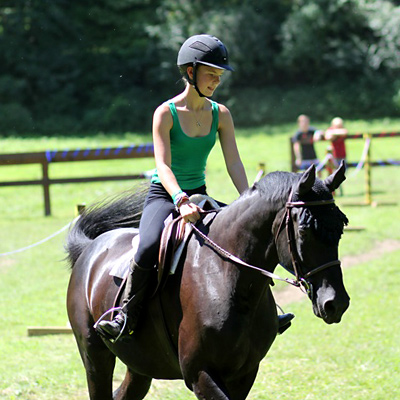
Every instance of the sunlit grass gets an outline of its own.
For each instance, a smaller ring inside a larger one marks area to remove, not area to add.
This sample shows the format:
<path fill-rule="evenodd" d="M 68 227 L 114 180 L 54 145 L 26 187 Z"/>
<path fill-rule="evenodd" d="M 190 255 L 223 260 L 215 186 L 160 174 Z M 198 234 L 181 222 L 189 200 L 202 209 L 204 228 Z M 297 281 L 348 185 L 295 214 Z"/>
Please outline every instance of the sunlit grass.
<path fill-rule="evenodd" d="M 394 399 L 400 397 L 397 379 L 400 370 L 398 288 L 400 284 L 399 250 L 372 261 L 362 263 L 344 271 L 345 283 L 352 299 L 350 308 L 339 325 L 328 326 L 314 316 L 308 300 L 284 307 L 297 315 L 293 327 L 277 339 L 261 367 L 249 399 L 292 399 L 368 400 Z M 0 258 L 0 355 L 0 399 L 40 400 L 67 399 L 82 400 L 88 398 L 84 370 L 72 335 L 61 336 L 27 337 L 27 327 L 33 325 L 66 326 L 65 297 L 70 273 L 63 259 L 65 232 L 44 244 L 23 252 Z M 40 186 L 0 188 L 0 253 L 18 249 L 49 236 L 74 219 L 76 203 L 89 203 L 131 187 L 135 182 L 125 182 L 55 185 L 51 186 L 52 217 L 44 217 L 42 191 Z M 337 196 L 337 201 L 350 220 L 350 227 L 363 227 L 362 231 L 346 231 L 340 245 L 340 255 L 362 255 L 386 240 L 400 241 L 398 223 L 400 192 L 399 167 L 379 167 L 372 170 L 372 195 L 377 207 L 361 205 L 365 199 L 365 180 L 363 170 L 343 184 L 344 196 Z M 259 162 L 266 162 L 267 171 L 290 169 L 289 138 L 296 126 L 284 125 L 238 131 L 238 143 L 250 182 L 255 178 Z M 148 141 L 150 137 L 128 134 L 85 138 L 59 138 L 35 139 L 8 138 L 2 141 L 2 152 L 6 153 L 95 146 L 115 146 Z M 80 176 L 87 174 L 125 174 L 153 168 L 154 160 L 147 160 L 51 164 L 50 173 L 53 177 Z M 227 175 L 220 150 L 217 145 L 210 157 L 207 173 L 209 194 L 225 202 L 231 202 L 237 195 Z M 194 398 L 182 382 L 157 381 L 147 398 L 155 400 L 179 400 Z M 0 167 L 1 180 L 36 179 L 41 175 L 38 166 Z M 398 153 L 400 138 L 373 140 L 372 156 L 378 158 L 400 158 Z M 372 133 L 382 130 L 400 130 L 400 121 L 348 121 L 349 130 L 357 132 L 368 128 Z M 348 143 L 349 160 L 358 162 L 363 146 L 363 140 Z M 119 363 L 116 374 L 117 383 L 124 377 L 124 367 Z M 317 152 L 322 153 L 326 144 L 317 142 Z"/>

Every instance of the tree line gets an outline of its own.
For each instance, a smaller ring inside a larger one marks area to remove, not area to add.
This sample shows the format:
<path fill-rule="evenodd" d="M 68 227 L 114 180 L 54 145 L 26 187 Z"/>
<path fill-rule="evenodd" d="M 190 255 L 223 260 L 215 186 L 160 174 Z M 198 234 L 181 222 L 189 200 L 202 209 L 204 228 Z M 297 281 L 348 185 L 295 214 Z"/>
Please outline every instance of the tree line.
<path fill-rule="evenodd" d="M 347 118 L 398 116 L 400 103 L 400 1 L 378 0 L 93 0 L 70 1 L 66 0 L 1 0 L 0 5 L 0 136 L 18 133 L 35 134 L 93 132 L 150 131 L 152 112 L 157 105 L 176 94 L 182 88 L 176 64 L 177 53 L 185 38 L 198 33 L 209 33 L 218 37 L 226 44 L 235 72 L 228 76 L 218 91 L 216 100 L 224 101 L 232 111 L 237 125 L 246 126 L 294 120 L 299 113 L 308 113 L 315 119 L 327 119 L 337 115 Z"/>

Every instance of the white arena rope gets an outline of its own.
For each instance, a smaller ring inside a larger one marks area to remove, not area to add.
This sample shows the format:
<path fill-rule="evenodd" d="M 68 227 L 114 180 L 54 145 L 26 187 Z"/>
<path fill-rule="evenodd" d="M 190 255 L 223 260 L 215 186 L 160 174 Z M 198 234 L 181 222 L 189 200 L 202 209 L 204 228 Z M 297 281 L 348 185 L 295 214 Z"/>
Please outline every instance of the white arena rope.
<path fill-rule="evenodd" d="M 360 160 L 352 173 L 348 175 L 348 179 L 353 177 L 358 174 L 359 171 L 363 168 L 368 152 L 371 142 L 371 138 L 367 138 L 364 146 Z M 324 158 L 316 167 L 316 171 L 318 172 L 323 169 L 328 162 L 330 160 L 331 160 L 336 168 L 339 166 L 332 154 L 327 154 Z"/>
<path fill-rule="evenodd" d="M 17 253 L 30 249 L 46 242 L 61 233 L 69 228 L 79 217 L 78 215 L 73 221 L 69 223 L 59 230 L 47 237 L 35 243 L 25 247 L 12 251 L 4 253 L 0 253 L 0 257 L 5 256 L 11 255 Z"/>
<path fill-rule="evenodd" d="M 351 178 L 358 174 L 359 171 L 363 168 L 368 152 L 371 142 L 371 138 L 368 137 L 365 142 L 364 148 L 361 156 L 360 160 L 355 168 L 355 170 L 350 174 L 349 174 L 348 178 Z"/>

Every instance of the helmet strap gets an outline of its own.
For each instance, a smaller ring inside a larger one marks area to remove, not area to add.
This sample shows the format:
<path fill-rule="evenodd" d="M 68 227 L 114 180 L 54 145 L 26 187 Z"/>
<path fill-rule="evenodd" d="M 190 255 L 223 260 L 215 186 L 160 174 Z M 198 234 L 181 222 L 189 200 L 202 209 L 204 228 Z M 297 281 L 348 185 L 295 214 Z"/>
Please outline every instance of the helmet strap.
<path fill-rule="evenodd" d="M 192 84 L 199 95 L 201 97 L 208 97 L 201 93 L 197 85 L 197 64 L 195 61 L 193 64 L 193 81 L 188 83 Z"/>

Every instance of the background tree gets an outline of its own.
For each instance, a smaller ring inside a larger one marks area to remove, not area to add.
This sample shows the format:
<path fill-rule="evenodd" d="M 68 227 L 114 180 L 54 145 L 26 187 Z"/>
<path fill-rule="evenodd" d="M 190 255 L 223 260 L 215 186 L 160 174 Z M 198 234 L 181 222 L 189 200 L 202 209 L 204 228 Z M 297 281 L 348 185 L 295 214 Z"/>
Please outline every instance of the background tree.
<path fill-rule="evenodd" d="M 347 118 L 367 116 L 399 116 L 400 92 L 400 53 L 399 2 L 386 0 L 241 0 L 85 0 L 73 2 L 65 0 L 2 0 L 0 7 L 0 134 L 17 132 L 45 134 L 105 131 L 150 130 L 152 112 L 157 105 L 180 90 L 176 61 L 177 51 L 184 40 L 193 33 L 211 33 L 221 38 L 228 46 L 235 73 L 228 75 L 216 98 L 226 101 L 234 113 L 237 125 L 251 125 L 293 120 L 301 111 L 320 119 L 330 119 L 335 113 Z"/>

